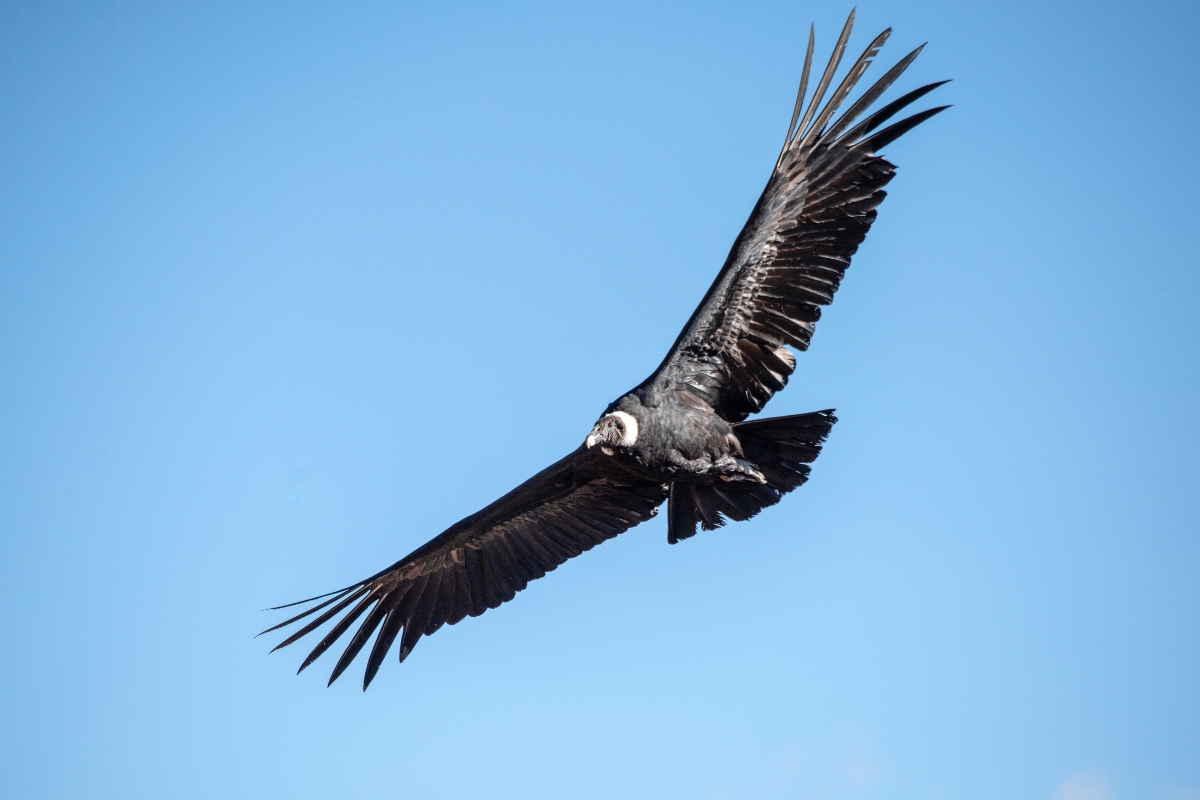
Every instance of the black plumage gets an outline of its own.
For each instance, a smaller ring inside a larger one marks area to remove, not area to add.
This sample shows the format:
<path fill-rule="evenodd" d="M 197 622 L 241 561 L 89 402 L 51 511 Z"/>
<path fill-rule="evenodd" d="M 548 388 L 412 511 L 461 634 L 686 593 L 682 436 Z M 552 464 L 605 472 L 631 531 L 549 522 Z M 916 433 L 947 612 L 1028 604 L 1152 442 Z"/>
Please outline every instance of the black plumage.
<path fill-rule="evenodd" d="M 864 118 L 863 114 L 918 56 L 921 47 L 906 56 L 837 117 L 838 111 L 890 35 L 890 28 L 874 39 L 822 105 L 846 48 L 855 17 L 852 11 L 811 99 L 805 104 L 815 41 L 811 31 L 797 99 L 785 141 L 770 179 L 715 280 L 662 363 L 646 381 L 610 405 L 580 447 L 495 502 L 457 523 L 384 571 L 340 591 L 303 602 L 314 604 L 269 630 L 301 624 L 276 650 L 334 623 L 300 665 L 302 671 L 354 628 L 328 682 L 334 682 L 372 640 L 362 686 L 367 687 L 399 637 L 399 658 L 403 662 L 421 637 L 501 604 L 560 564 L 652 517 L 668 501 L 668 540 L 673 543 L 733 521 L 747 520 L 805 482 L 835 419 L 832 411 L 746 421 L 786 385 L 797 363 L 788 347 L 806 351 L 822 307 L 831 303 L 852 257 L 873 222 L 895 167 L 876 152 L 945 107 L 930 108 L 882 128 L 892 117 L 942 83 L 920 87 Z"/>

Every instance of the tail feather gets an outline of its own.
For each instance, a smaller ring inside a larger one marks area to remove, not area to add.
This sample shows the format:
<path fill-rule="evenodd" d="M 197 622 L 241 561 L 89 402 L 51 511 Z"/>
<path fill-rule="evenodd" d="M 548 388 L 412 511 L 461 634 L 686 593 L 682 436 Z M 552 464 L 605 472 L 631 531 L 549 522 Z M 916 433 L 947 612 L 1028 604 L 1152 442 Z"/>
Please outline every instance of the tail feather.
<path fill-rule="evenodd" d="M 693 487 L 691 483 L 675 482 L 670 485 L 668 505 L 668 542 L 674 544 L 683 539 L 694 535 L 700 518 L 693 494 Z"/>
<path fill-rule="evenodd" d="M 668 541 L 672 544 L 695 535 L 697 528 L 712 530 L 723 525 L 726 519 L 742 521 L 752 518 L 764 508 L 778 503 L 783 496 L 807 481 L 811 467 L 837 418 L 831 409 L 812 413 L 754 420 L 733 425 L 734 431 L 741 443 L 746 459 L 754 463 L 767 479 L 767 483 L 733 482 L 712 485 L 678 482 L 671 484 L 668 514 Z"/>

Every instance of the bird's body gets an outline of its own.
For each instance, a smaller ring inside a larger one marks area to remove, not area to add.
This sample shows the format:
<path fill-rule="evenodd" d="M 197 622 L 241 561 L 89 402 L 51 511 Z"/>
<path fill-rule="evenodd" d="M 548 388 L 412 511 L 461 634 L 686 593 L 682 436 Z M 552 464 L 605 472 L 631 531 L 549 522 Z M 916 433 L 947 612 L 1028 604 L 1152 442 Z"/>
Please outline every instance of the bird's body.
<path fill-rule="evenodd" d="M 644 388 L 630 392 L 612 404 L 612 409 L 600 419 L 585 443 L 589 448 L 596 446 L 619 467 L 639 476 L 668 483 L 677 480 L 701 481 L 754 479 L 761 482 L 761 477 L 745 472 L 748 467 L 731 424 L 714 412 L 689 406 L 671 393 Z M 614 432 L 606 437 L 606 429 Z"/>
<path fill-rule="evenodd" d="M 809 104 L 805 105 L 813 52 L 812 32 L 791 125 L 769 181 L 716 278 L 662 363 L 644 382 L 609 405 L 579 448 L 486 507 L 462 520 L 382 572 L 333 594 L 270 630 L 312 618 L 277 647 L 287 646 L 330 622 L 334 624 L 300 666 L 305 669 L 361 619 L 329 679 L 335 681 L 376 633 L 364 677 L 364 690 L 398 636 L 401 661 L 422 636 L 506 602 L 533 580 L 595 545 L 653 517 L 664 500 L 668 505 L 668 540 L 673 543 L 733 520 L 746 520 L 804 483 L 836 418 L 831 411 L 746 421 L 785 386 L 797 363 L 789 347 L 806 350 L 822 307 L 831 303 L 850 260 L 872 224 L 895 168 L 875 152 L 945 107 L 920 112 L 878 131 L 884 122 L 940 84 L 926 85 L 859 119 L 916 57 L 920 48 L 906 56 L 839 116 L 835 115 L 890 34 L 890 28 L 873 41 L 821 107 L 844 52 L 854 18 L 852 12 Z"/>

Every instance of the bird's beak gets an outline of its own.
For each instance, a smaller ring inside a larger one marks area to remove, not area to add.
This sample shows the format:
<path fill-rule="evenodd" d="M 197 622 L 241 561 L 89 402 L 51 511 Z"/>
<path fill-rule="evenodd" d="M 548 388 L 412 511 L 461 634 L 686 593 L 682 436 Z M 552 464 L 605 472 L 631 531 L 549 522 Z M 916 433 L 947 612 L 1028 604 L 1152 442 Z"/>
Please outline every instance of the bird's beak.
<path fill-rule="evenodd" d="M 594 431 L 587 436 L 585 443 L 587 448 L 590 449 L 598 442 L 600 441 L 599 435 Z"/>

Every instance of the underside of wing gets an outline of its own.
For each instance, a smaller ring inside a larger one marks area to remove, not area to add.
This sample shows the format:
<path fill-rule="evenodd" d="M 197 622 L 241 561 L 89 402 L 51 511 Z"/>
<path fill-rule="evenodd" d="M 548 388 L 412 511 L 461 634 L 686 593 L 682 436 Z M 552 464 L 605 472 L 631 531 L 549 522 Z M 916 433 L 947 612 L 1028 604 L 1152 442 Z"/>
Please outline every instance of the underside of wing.
<path fill-rule="evenodd" d="M 400 637 L 399 660 L 404 660 L 422 636 L 505 603 L 528 584 L 572 558 L 652 517 L 667 495 L 663 485 L 624 476 L 606 468 L 596 455 L 581 448 L 537 475 L 491 505 L 460 522 L 381 573 L 338 592 L 301 602 L 313 605 L 263 633 L 304 623 L 274 649 L 285 647 L 333 623 L 299 667 L 304 670 L 357 624 L 328 681 L 336 680 L 374 637 L 364 676 L 363 690 L 371 683 L 389 649 Z"/>
<path fill-rule="evenodd" d="M 687 403 L 712 410 L 735 422 L 761 410 L 769 399 L 786 384 L 797 363 L 787 348 L 807 349 L 822 307 L 831 303 L 854 253 L 867 234 L 896 168 L 875 153 L 946 106 L 926 110 L 879 129 L 896 114 L 944 82 L 922 86 L 864 118 L 864 114 L 911 64 L 922 48 L 912 51 L 853 102 L 840 117 L 836 116 L 891 33 L 890 29 L 879 35 L 852 66 L 822 107 L 846 48 L 855 15 L 851 14 L 809 102 L 805 105 L 814 45 L 812 31 L 792 122 L 772 176 L 726 260 L 725 265 L 658 370 L 646 381 L 660 389 L 681 391 Z"/>

